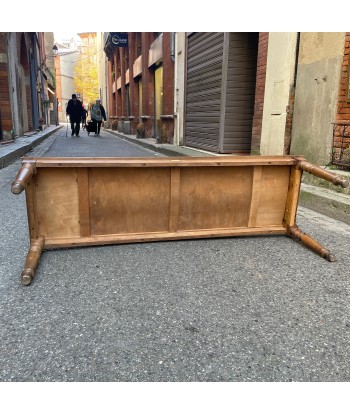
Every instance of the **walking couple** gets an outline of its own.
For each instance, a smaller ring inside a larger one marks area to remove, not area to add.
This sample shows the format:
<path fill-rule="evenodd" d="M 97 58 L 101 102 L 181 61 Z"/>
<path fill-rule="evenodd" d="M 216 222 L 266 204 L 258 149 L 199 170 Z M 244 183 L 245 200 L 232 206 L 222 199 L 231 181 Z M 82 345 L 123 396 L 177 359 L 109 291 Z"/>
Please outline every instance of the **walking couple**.
<path fill-rule="evenodd" d="M 80 100 L 77 99 L 76 94 L 72 94 L 72 98 L 68 102 L 66 110 L 66 115 L 70 117 L 71 131 L 72 129 L 71 136 L 74 136 L 74 134 L 79 138 L 80 124 L 82 118 L 86 117 L 87 112 L 84 108 Z M 98 136 L 100 135 L 100 130 L 103 118 L 106 122 L 106 114 L 100 100 L 96 100 L 96 104 L 92 106 L 91 113 L 91 118 L 94 124 L 95 135 Z"/>

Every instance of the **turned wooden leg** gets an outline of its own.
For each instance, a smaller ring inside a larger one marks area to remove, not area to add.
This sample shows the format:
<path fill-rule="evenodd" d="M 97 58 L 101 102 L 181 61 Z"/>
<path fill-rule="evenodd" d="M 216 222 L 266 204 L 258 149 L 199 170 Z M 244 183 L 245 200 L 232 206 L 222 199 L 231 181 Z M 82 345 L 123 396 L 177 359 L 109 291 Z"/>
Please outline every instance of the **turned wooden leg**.
<path fill-rule="evenodd" d="M 312 164 L 306 161 L 299 161 L 298 168 L 313 175 L 329 181 L 333 183 L 335 185 L 345 188 L 349 186 L 349 180 L 345 179 L 342 177 Z"/>
<path fill-rule="evenodd" d="M 324 247 L 308 235 L 304 233 L 299 229 L 297 225 L 295 225 L 287 228 L 290 235 L 300 241 L 309 248 L 328 260 L 328 261 L 332 262 L 336 261 L 336 257 L 333 253 L 332 255 L 329 250 Z"/>
<path fill-rule="evenodd" d="M 15 180 L 13 181 L 11 189 L 12 193 L 16 194 L 20 194 L 24 189 L 34 173 L 35 173 L 35 167 L 33 163 L 24 163 L 19 171 Z"/>
<path fill-rule="evenodd" d="M 36 269 L 40 259 L 40 257 L 44 247 L 44 236 L 39 238 L 31 241 L 30 247 L 29 251 L 27 255 L 25 266 L 21 274 L 21 281 L 23 285 L 29 285 L 32 281 L 34 277 Z"/>

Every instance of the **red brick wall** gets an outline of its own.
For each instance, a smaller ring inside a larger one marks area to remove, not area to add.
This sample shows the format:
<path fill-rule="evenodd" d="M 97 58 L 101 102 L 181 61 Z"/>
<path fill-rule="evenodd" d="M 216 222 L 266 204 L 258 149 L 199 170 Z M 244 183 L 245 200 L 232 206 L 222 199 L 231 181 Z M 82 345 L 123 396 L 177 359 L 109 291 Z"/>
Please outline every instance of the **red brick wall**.
<path fill-rule="evenodd" d="M 264 98 L 266 75 L 267 56 L 268 46 L 268 32 L 260 32 L 259 35 L 258 53 L 257 64 L 256 87 L 255 96 L 255 103 L 253 121 L 252 131 L 252 135 L 251 152 L 256 154 L 260 154 L 261 133 L 262 127 L 262 120 L 263 114 Z"/>
<path fill-rule="evenodd" d="M 174 111 L 174 63 L 171 58 L 171 32 L 164 32 L 163 35 L 163 111 L 162 115 L 173 115 Z M 173 143 L 174 131 L 174 119 L 162 119 L 162 121 L 165 125 L 166 133 L 166 137 L 162 137 L 164 141 L 164 138 L 168 142 Z"/>
<path fill-rule="evenodd" d="M 136 44 L 136 33 L 130 31 L 129 36 L 129 77 L 130 99 L 130 116 L 136 118 L 131 118 L 130 121 L 131 130 L 131 134 L 135 134 L 136 128 L 137 123 L 138 125 L 138 117 L 137 119 L 138 113 L 138 86 L 137 82 L 134 78 L 133 69 L 133 64 L 137 57 Z"/>
<path fill-rule="evenodd" d="M 292 132 L 293 114 L 295 98 L 295 90 L 293 89 L 290 94 L 289 99 L 289 107 L 286 119 L 285 133 L 284 142 L 284 154 L 287 154 L 286 155 L 290 153 L 290 149 Z"/>
<path fill-rule="evenodd" d="M 139 121 L 139 115 L 144 115 L 150 117 L 141 119 L 145 127 L 145 137 L 152 137 L 154 126 L 154 67 L 148 68 L 148 62 L 149 48 L 151 44 L 155 39 L 155 34 L 152 32 L 133 33 L 129 32 L 129 45 L 128 49 L 129 61 L 129 65 L 126 66 L 124 60 L 127 51 L 122 48 L 115 48 L 113 54 L 110 59 L 115 62 L 116 81 L 121 75 L 121 89 L 117 90 L 114 101 L 112 92 L 110 88 L 111 116 L 116 116 L 119 120 L 126 116 L 125 87 L 125 73 L 129 68 L 130 102 L 130 108 L 131 124 L 131 133 L 135 134 L 137 125 Z M 162 60 L 163 72 L 163 102 L 162 115 L 173 116 L 174 96 L 174 63 L 171 57 L 171 33 L 163 32 L 163 56 Z M 133 79 L 133 66 L 134 62 L 138 57 L 138 49 L 137 45 L 141 40 L 142 66 L 142 114 L 139 113 L 139 102 L 138 79 Z M 170 143 L 173 142 L 174 128 L 174 119 L 162 119 L 162 122 L 165 126 L 166 135 L 165 140 Z M 109 77 L 111 77 L 112 64 L 108 66 Z"/>
<path fill-rule="evenodd" d="M 142 120 L 145 126 L 145 137 L 152 137 L 154 110 L 154 71 L 148 68 L 148 64 L 149 48 L 151 44 L 154 40 L 154 35 L 150 32 L 142 32 L 141 38 L 142 46 L 142 82 L 143 93 L 142 100 L 142 109 L 143 115 L 151 116 L 149 117 L 151 118 Z"/>
<path fill-rule="evenodd" d="M 347 98 L 347 90 L 349 78 L 350 53 L 350 32 L 347 32 L 345 36 L 343 61 L 342 65 L 338 96 L 338 102 L 337 109 L 336 118 L 335 122 L 350 122 L 350 99 Z M 335 132 L 334 147 L 341 147 L 341 128 L 337 128 Z M 348 132 L 347 137 L 343 141 L 342 147 L 346 148 L 350 146 L 350 126 L 347 130 Z"/>
<path fill-rule="evenodd" d="M 13 127 L 12 126 L 12 118 L 10 101 L 9 90 L 8 62 L 0 62 L 0 100 L 1 122 L 1 127 L 3 131 L 11 131 Z M 0 32 L 0 53 L 3 54 L 4 59 L 0 61 L 7 60 L 7 33 L 3 32 Z"/>

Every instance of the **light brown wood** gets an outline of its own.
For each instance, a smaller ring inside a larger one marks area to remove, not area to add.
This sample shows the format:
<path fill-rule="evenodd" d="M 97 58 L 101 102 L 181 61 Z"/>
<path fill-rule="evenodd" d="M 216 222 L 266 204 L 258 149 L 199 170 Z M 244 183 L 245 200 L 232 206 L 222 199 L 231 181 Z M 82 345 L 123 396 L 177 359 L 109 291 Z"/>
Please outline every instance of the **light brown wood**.
<path fill-rule="evenodd" d="M 80 236 L 84 237 L 91 235 L 90 208 L 89 191 L 89 181 L 88 168 L 78 168 L 77 171 L 78 195 L 79 211 Z"/>
<path fill-rule="evenodd" d="M 34 175 L 28 183 L 26 187 L 26 193 L 25 191 L 26 196 L 27 212 L 29 229 L 30 239 L 33 240 L 39 238 L 38 231 L 38 226 L 36 206 L 37 206 L 36 197 L 36 190 L 35 192 L 36 187 L 35 182 L 36 184 L 36 175 Z"/>
<path fill-rule="evenodd" d="M 25 158 L 24 161 L 31 162 L 35 162 L 36 167 L 101 167 L 172 167 L 217 166 L 245 166 L 268 165 L 295 165 L 299 162 L 295 157 L 287 156 L 233 156 L 185 157 L 183 156 L 179 157 L 135 158 L 83 158 Z"/>
<path fill-rule="evenodd" d="M 98 167 L 90 169 L 89 182 L 91 229 L 91 235 L 101 235 L 123 233 L 159 232 L 168 231 L 169 225 L 170 190 L 170 168 L 159 169 L 155 168 L 140 169 L 136 168 L 102 168 Z"/>
<path fill-rule="evenodd" d="M 310 163 L 306 161 L 300 161 L 298 165 L 298 168 L 315 176 L 319 177 L 323 179 L 331 182 L 335 185 L 341 186 L 341 187 L 345 188 L 349 186 L 349 180 L 346 179 L 342 177 Z"/>
<path fill-rule="evenodd" d="M 48 237 L 57 237 L 80 236 L 79 213 L 79 202 L 77 176 L 77 172 L 75 168 L 65 168 L 67 169 L 54 168 L 46 169 L 42 168 L 38 168 L 36 178 L 36 204 L 35 208 L 36 212 L 38 230 L 36 234 Z"/>
<path fill-rule="evenodd" d="M 249 217 L 248 227 L 255 227 L 256 225 L 259 208 L 260 196 L 261 187 L 262 173 L 262 166 L 257 166 L 253 167 L 253 173 L 251 191 L 251 197 Z"/>
<path fill-rule="evenodd" d="M 27 184 L 28 183 L 35 172 L 35 165 L 33 162 L 27 161 L 22 166 L 19 172 L 18 173 L 16 178 L 12 184 L 11 191 L 15 194 L 20 194 L 25 188 Z"/>
<path fill-rule="evenodd" d="M 256 222 L 256 226 L 281 225 L 283 221 L 284 214 L 288 191 L 290 170 L 289 166 L 263 166 L 260 190 L 259 207 Z"/>
<path fill-rule="evenodd" d="M 180 204 L 180 167 L 175 167 L 171 169 L 171 176 L 170 193 L 171 191 L 170 198 L 170 202 L 169 223 L 169 232 L 176 232 L 178 229 L 179 206 Z"/>
<path fill-rule="evenodd" d="M 29 285 L 32 281 L 35 275 L 35 272 L 40 259 L 41 254 L 44 247 L 44 236 L 39 238 L 31 241 L 30 247 L 27 256 L 24 268 L 21 274 L 21 281 L 23 285 Z"/>
<path fill-rule="evenodd" d="M 310 168 L 304 158 L 285 156 L 216 156 L 218 157 L 184 158 L 53 158 L 23 159 L 23 166 L 17 175 L 15 193 L 25 187 L 31 245 L 24 274 L 24 283 L 31 283 L 42 249 L 153 241 L 272 234 L 290 234 L 330 261 L 334 258 L 330 252 L 296 227 L 296 218 L 302 170 L 307 169 L 320 175 L 318 169 Z M 337 184 L 346 185 L 331 174 L 327 172 L 326 178 Z"/>
<path fill-rule="evenodd" d="M 53 249 L 63 247 L 69 247 L 88 246 L 101 245 L 120 244 L 172 240 L 197 239 L 203 239 L 236 236 L 259 235 L 286 235 L 288 232 L 284 226 L 268 226 L 270 227 L 252 228 L 221 229 L 209 230 L 188 231 L 168 232 L 155 232 L 136 234 L 97 235 L 85 238 L 49 238 L 45 240 L 45 247 L 48 249 Z"/>
<path fill-rule="evenodd" d="M 246 227 L 249 219 L 250 189 L 252 181 L 252 169 L 243 167 L 227 167 L 223 166 L 219 168 L 213 167 L 193 167 L 183 168 L 181 172 L 180 197 L 180 203 L 178 225 L 178 230 L 220 229 L 242 227 Z"/>
<path fill-rule="evenodd" d="M 291 236 L 292 236 L 301 242 L 306 246 L 328 260 L 328 261 L 332 262 L 336 261 L 336 257 L 335 255 L 330 253 L 328 249 L 324 247 L 311 237 L 308 235 L 302 232 L 298 227 L 299 226 L 293 225 L 295 226 L 288 227 L 288 230 Z"/>
<path fill-rule="evenodd" d="M 286 206 L 285 210 L 284 221 L 286 225 L 291 226 L 295 225 L 297 210 L 301 183 L 302 171 L 294 166 L 291 168 L 290 175 L 288 192 Z"/>

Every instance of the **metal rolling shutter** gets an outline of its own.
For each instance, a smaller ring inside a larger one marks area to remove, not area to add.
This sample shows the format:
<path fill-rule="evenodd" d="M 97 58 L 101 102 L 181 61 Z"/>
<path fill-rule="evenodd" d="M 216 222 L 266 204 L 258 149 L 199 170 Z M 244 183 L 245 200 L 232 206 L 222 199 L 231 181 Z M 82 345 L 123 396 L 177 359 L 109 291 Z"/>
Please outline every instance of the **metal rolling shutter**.
<path fill-rule="evenodd" d="M 254 109 L 256 78 L 257 50 L 258 40 L 258 33 L 230 33 L 229 42 L 226 97 L 224 133 L 223 142 L 221 152 L 226 153 L 238 152 L 249 153 L 251 148 L 252 124 Z"/>
<path fill-rule="evenodd" d="M 187 146 L 218 152 L 219 148 L 220 113 L 221 97 L 224 33 L 210 32 L 203 33 L 201 32 L 190 35 L 188 39 L 187 70 L 186 95 L 185 132 L 185 137 L 184 141 Z"/>

